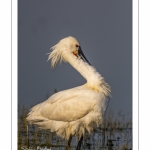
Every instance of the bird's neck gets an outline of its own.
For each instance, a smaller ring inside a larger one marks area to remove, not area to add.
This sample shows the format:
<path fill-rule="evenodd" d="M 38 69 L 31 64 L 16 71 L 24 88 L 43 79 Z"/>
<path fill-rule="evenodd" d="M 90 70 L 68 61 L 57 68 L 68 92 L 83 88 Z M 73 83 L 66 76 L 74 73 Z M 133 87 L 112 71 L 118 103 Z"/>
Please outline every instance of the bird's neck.
<path fill-rule="evenodd" d="M 98 92 L 103 90 L 103 89 L 102 85 L 103 86 L 106 84 L 103 77 L 98 73 L 94 67 L 85 62 L 81 59 L 76 58 L 73 56 L 69 57 L 67 59 L 70 64 L 84 77 L 87 81 L 86 86 L 87 86 L 93 90 Z"/>

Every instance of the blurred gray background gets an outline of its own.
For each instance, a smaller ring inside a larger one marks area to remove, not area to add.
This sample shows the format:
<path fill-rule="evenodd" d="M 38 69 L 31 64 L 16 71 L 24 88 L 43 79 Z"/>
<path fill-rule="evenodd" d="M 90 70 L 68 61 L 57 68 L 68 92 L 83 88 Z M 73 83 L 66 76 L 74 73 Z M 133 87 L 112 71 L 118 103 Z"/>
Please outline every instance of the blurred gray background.
<path fill-rule="evenodd" d="M 19 0 L 18 3 L 18 104 L 21 106 L 25 106 L 29 108 L 45 100 L 49 96 L 53 94 L 55 88 L 59 91 L 78 86 L 85 83 L 85 79 L 67 63 L 63 63 L 54 69 L 51 69 L 50 62 L 47 62 L 48 55 L 50 48 L 63 38 L 69 36 L 73 36 L 78 39 L 85 55 L 89 61 L 105 79 L 111 87 L 112 91 L 112 97 L 110 100 L 108 109 L 118 113 L 121 109 L 124 114 L 132 114 L 132 0 L 124 0 L 120 1 L 116 0 L 95 0 L 91 1 L 87 0 L 86 1 L 76 0 L 73 1 L 69 0 L 62 0 L 64 1 L 56 0 Z"/>

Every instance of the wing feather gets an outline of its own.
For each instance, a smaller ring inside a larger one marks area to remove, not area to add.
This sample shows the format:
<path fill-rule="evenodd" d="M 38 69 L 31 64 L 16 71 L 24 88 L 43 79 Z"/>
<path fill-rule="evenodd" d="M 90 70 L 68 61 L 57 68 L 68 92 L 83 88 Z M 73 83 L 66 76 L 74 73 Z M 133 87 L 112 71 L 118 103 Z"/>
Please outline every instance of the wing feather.
<path fill-rule="evenodd" d="M 49 99 L 42 103 L 37 105 L 31 109 L 30 114 L 29 112 L 28 120 L 30 120 L 30 118 L 39 118 L 43 118 L 51 120 L 69 122 L 74 121 L 83 117 L 93 110 L 93 108 L 96 104 L 96 100 L 95 99 L 97 98 L 95 93 L 93 93 L 93 91 L 79 87 L 78 87 L 59 92 L 51 96 Z"/>

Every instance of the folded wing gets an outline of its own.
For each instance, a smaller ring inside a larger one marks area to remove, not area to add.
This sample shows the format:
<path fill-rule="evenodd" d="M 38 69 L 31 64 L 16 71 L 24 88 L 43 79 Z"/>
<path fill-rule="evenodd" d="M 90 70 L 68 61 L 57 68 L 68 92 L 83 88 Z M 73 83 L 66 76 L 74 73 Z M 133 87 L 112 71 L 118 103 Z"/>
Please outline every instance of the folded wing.
<path fill-rule="evenodd" d="M 82 87 L 79 87 L 71 89 L 56 93 L 57 94 L 52 95 L 49 99 L 44 102 L 37 105 L 31 109 L 29 114 L 28 115 L 27 120 L 32 123 L 35 123 L 44 120 L 49 120 L 58 121 L 69 122 L 77 120 L 83 117 L 93 110 L 93 109 L 97 102 L 96 99 L 99 97 L 93 91 L 86 89 L 85 89 Z"/>

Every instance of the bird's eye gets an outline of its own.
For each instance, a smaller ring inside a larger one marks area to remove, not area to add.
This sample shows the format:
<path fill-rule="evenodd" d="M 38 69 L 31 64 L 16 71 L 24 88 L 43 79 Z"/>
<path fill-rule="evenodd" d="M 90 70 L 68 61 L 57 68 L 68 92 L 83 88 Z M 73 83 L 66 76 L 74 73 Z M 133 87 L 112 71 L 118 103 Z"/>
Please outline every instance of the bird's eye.
<path fill-rule="evenodd" d="M 78 47 L 80 46 L 76 44 L 75 46 Z"/>

